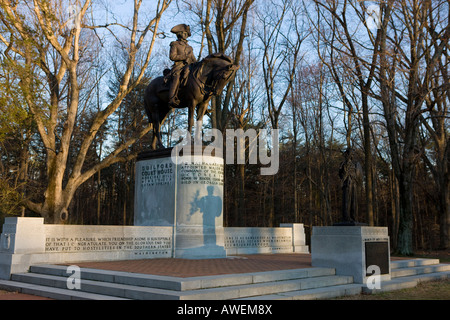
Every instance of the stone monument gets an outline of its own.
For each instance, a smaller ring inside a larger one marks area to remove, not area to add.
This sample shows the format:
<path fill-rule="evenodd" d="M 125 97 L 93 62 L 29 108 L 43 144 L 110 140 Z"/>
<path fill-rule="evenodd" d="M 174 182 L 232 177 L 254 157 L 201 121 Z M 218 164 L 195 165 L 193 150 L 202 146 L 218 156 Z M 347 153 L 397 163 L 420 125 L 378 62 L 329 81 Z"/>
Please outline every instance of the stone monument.
<path fill-rule="evenodd" d="M 174 63 L 171 69 L 166 69 L 163 76 L 154 79 L 147 87 L 144 98 L 145 107 L 149 120 L 153 125 L 153 151 L 145 152 L 139 155 L 136 165 L 135 211 L 135 226 L 173 226 L 173 256 L 185 258 L 214 258 L 225 257 L 222 206 L 223 208 L 223 172 L 224 160 L 222 155 L 203 155 L 203 148 L 201 140 L 202 119 L 212 96 L 221 94 L 224 87 L 232 78 L 239 67 L 228 57 L 220 53 L 210 55 L 197 63 L 192 48 L 186 40 L 191 34 L 189 25 L 179 24 L 170 30 L 178 37 L 176 41 L 171 42 L 169 57 Z M 197 109 L 197 122 L 199 126 L 192 150 L 186 153 L 187 148 L 164 148 L 161 138 L 160 129 L 161 123 L 174 108 L 189 108 L 188 127 L 189 137 L 187 145 L 191 143 L 190 139 L 194 121 L 194 113 Z"/>
<path fill-rule="evenodd" d="M 311 239 L 311 255 L 313 267 L 328 267 L 335 268 L 338 275 L 348 275 L 353 276 L 355 283 L 366 283 L 369 276 L 375 275 L 379 275 L 381 280 L 390 280 L 390 245 L 387 227 L 349 226 L 325 226 L 323 227 L 313 227 Z"/>
<path fill-rule="evenodd" d="M 153 150 L 140 153 L 136 165 L 134 226 L 53 225 L 44 223 L 44 218 L 18 217 L 6 217 L 0 237 L 0 279 L 9 279 L 12 273 L 25 273 L 33 264 L 64 264 L 88 261 L 115 261 L 135 259 L 168 258 L 226 258 L 227 251 L 231 254 L 279 253 L 286 252 L 308 252 L 303 224 L 285 224 L 278 228 L 228 228 L 224 231 L 223 222 L 224 161 L 222 147 L 203 146 L 201 139 L 201 121 L 211 97 L 220 94 L 224 87 L 232 78 L 239 67 L 228 57 L 220 53 L 210 55 L 197 63 L 186 38 L 191 35 L 189 26 L 182 24 L 171 29 L 178 39 L 171 44 L 170 58 L 175 63 L 171 71 L 166 69 L 163 76 L 154 79 L 146 89 L 144 100 L 146 112 L 153 127 Z M 188 138 L 186 143 L 172 148 L 164 148 L 159 130 L 161 123 L 173 108 L 189 108 Z M 193 146 L 191 140 L 194 112 L 198 108 L 197 128 Z"/>

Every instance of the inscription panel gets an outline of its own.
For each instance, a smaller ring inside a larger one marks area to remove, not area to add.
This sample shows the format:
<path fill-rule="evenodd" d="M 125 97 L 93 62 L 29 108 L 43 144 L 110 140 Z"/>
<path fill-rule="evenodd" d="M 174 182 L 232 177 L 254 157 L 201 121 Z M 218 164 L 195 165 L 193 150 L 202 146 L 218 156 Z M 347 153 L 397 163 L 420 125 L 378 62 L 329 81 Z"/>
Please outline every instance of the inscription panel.
<path fill-rule="evenodd" d="M 103 255 L 107 252 L 118 253 L 124 253 L 128 256 L 138 255 L 149 256 L 170 256 L 172 249 L 172 228 L 160 227 L 108 226 L 56 225 L 45 225 L 45 253 L 98 253 Z"/>
<path fill-rule="evenodd" d="M 223 171 L 224 167 L 223 164 L 217 163 L 184 163 L 180 164 L 179 171 L 179 183 L 183 185 L 193 184 L 212 185 L 223 185 Z"/>
<path fill-rule="evenodd" d="M 171 244 L 172 242 L 171 237 L 73 237 L 52 237 L 50 238 L 46 238 L 45 247 L 45 252 L 78 252 L 101 251 L 132 250 L 132 251 L 141 250 L 152 250 L 171 249 Z"/>
<path fill-rule="evenodd" d="M 232 248 L 237 247 L 241 248 L 252 247 L 284 247 L 292 245 L 292 236 L 226 236 L 224 240 L 225 242 L 225 248 Z"/>
<path fill-rule="evenodd" d="M 178 170 L 178 180 L 180 184 L 187 185 L 191 184 L 196 185 L 196 184 L 209 185 L 223 185 L 223 172 L 224 168 L 223 164 L 217 163 L 199 163 L 194 162 L 190 163 L 180 163 Z M 141 188 L 147 188 L 156 186 L 173 185 L 175 181 L 175 164 L 170 161 L 169 162 L 154 164 L 146 164 L 141 166 L 140 179 L 140 184 Z"/>
<path fill-rule="evenodd" d="M 291 229 L 285 228 L 225 228 L 224 241 L 224 245 L 226 249 L 235 248 L 284 248 L 292 246 L 292 233 Z"/>
<path fill-rule="evenodd" d="M 389 274 L 389 246 L 387 241 L 371 241 L 369 242 L 365 242 L 365 251 L 366 267 L 366 271 L 369 266 L 374 265 L 379 266 L 381 274 Z M 370 274 L 366 274 L 369 276 Z"/>
<path fill-rule="evenodd" d="M 144 188 L 156 186 L 167 185 L 172 185 L 174 182 L 174 164 L 170 161 L 165 163 L 151 164 L 146 164 L 141 166 L 141 187 Z"/>

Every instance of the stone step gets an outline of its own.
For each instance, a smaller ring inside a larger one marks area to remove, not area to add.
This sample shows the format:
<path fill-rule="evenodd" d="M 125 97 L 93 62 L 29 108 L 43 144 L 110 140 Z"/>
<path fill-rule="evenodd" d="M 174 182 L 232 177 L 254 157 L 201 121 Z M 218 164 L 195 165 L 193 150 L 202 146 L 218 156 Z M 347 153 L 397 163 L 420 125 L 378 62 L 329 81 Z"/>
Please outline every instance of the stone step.
<path fill-rule="evenodd" d="M 101 281 L 87 280 L 81 279 L 81 290 L 71 290 L 83 293 L 93 293 L 108 296 L 119 297 L 129 299 L 157 300 L 164 299 L 174 300 L 178 299 L 177 291 L 173 291 L 161 289 L 141 287 Z M 29 273 L 25 273 L 21 274 L 12 274 L 12 280 L 23 283 L 35 284 L 35 285 L 65 289 L 67 288 L 67 277 L 56 276 L 52 275 Z"/>
<path fill-rule="evenodd" d="M 330 299 L 342 296 L 346 296 L 359 294 L 362 292 L 362 288 L 361 284 L 357 284 L 349 283 L 351 284 L 346 284 L 309 289 L 292 291 L 288 292 L 283 292 L 274 294 L 258 296 L 251 297 L 240 299 L 243 300 L 305 300 L 326 299 Z"/>
<path fill-rule="evenodd" d="M 335 275 L 335 270 L 332 268 L 308 268 L 249 273 L 208 276 L 184 278 L 176 277 L 141 274 L 127 272 L 82 268 L 81 269 L 80 279 L 87 280 L 100 281 L 128 285 L 178 291 L 183 291 L 204 289 L 230 286 L 251 284 L 316 277 Z M 67 270 L 67 266 L 53 265 L 37 265 L 30 268 L 31 273 L 51 275 L 63 277 L 68 277 Z"/>
<path fill-rule="evenodd" d="M 437 264 L 433 265 L 429 265 L 412 267 L 406 267 L 402 268 L 394 269 L 391 270 L 391 278 L 396 278 L 401 277 L 412 276 L 416 275 L 434 273 L 441 272 L 450 271 L 450 264 Z"/>
<path fill-rule="evenodd" d="M 343 296 L 354 295 L 362 293 L 370 294 L 379 292 L 396 290 L 416 287 L 419 282 L 446 279 L 450 276 L 450 264 L 440 264 L 438 259 L 411 259 L 391 262 L 391 272 L 392 280 L 381 282 L 381 289 L 369 289 L 365 284 L 349 284 L 321 287 L 312 289 L 278 293 L 244 298 L 244 300 L 302 300 L 325 299 L 329 299 Z"/>
<path fill-rule="evenodd" d="M 81 290 L 85 292 L 131 299 L 154 300 L 152 299 L 187 300 L 213 300 L 235 299 L 253 296 L 258 296 L 276 293 L 316 288 L 324 286 L 331 286 L 352 283 L 352 277 L 331 275 L 333 276 L 323 276 L 310 278 L 264 282 L 249 284 L 210 288 L 198 290 L 177 291 L 120 284 L 100 281 L 86 280 L 81 280 Z M 25 273 L 23 274 L 14 274 L 11 279 L 14 281 L 42 286 L 54 287 L 63 289 L 67 288 L 67 277 L 42 274 Z"/>
<path fill-rule="evenodd" d="M 381 289 L 370 289 L 366 286 L 362 286 L 362 292 L 368 294 L 405 289 L 410 288 L 414 288 L 421 282 L 450 279 L 450 271 L 442 271 L 438 272 L 425 274 L 421 274 L 410 276 L 398 277 L 388 281 L 381 282 Z"/>
<path fill-rule="evenodd" d="M 437 259 L 429 259 L 418 258 L 414 259 L 402 260 L 391 261 L 391 271 L 395 269 L 404 268 L 433 265 L 438 264 L 439 264 L 441 260 Z"/>
<path fill-rule="evenodd" d="M 89 299 L 94 300 L 125 299 L 161 300 L 165 299 L 176 300 L 205 300 L 209 299 L 222 300 L 226 299 L 275 300 L 328 299 L 346 295 L 353 295 L 361 293 L 370 293 L 395 290 L 414 287 L 421 281 L 444 279 L 450 278 L 450 264 L 440 264 L 438 259 L 412 259 L 391 262 L 392 280 L 381 282 L 381 289 L 369 290 L 366 285 L 354 284 L 352 277 L 335 275 L 335 270 L 331 268 L 310 268 L 249 273 L 185 278 L 141 274 L 126 272 L 81 268 L 81 290 L 67 290 L 67 278 L 73 274 L 67 274 L 67 266 L 53 265 L 44 265 L 32 266 L 29 273 L 17 274 L 12 275 L 11 281 L 0 280 L 0 288 L 57 299 Z"/>
<path fill-rule="evenodd" d="M 356 284 L 352 284 L 318 288 L 314 289 L 290 292 L 281 293 L 269 296 L 253 297 L 253 299 L 270 300 L 302 300 L 325 299 L 330 299 L 343 296 L 348 296 L 360 294 L 360 293 L 369 294 L 412 288 L 416 287 L 421 282 L 440 280 L 442 280 L 450 278 L 450 271 L 442 271 L 434 273 L 423 274 L 412 276 L 401 277 L 391 280 L 381 282 L 381 289 L 369 289 L 366 285 Z"/>
<path fill-rule="evenodd" d="M 59 300 L 128 300 L 128 299 L 106 295 L 95 294 L 93 293 L 82 292 L 74 290 L 64 289 L 27 283 L 8 280 L 0 280 L 0 289 L 18 292 L 21 293 L 39 296 Z"/>
<path fill-rule="evenodd" d="M 241 299 L 256 296 L 260 297 L 261 296 L 274 294 L 282 292 L 290 292 L 299 290 L 303 290 L 325 286 L 331 286 L 351 283 L 354 278 L 347 276 L 327 276 L 310 278 L 261 283 L 256 284 L 217 288 L 206 289 L 195 292 L 191 290 L 190 295 L 184 297 L 187 299 L 197 300 L 216 299 Z"/>

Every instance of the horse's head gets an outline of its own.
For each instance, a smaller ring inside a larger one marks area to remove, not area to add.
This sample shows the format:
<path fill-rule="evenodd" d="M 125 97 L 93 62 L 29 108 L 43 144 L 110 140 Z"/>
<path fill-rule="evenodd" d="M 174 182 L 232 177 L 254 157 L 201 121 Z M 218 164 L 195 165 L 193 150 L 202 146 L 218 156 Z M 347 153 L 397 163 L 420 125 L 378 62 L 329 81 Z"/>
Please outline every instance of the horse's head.
<path fill-rule="evenodd" d="M 232 60 L 227 56 L 221 53 L 213 54 L 208 56 L 204 60 L 209 66 L 208 82 L 213 86 L 214 94 L 215 95 L 220 93 L 228 82 L 235 76 L 236 72 L 239 68 L 239 66 L 234 64 Z"/>
<path fill-rule="evenodd" d="M 215 89 L 215 93 L 217 94 L 221 92 L 224 88 L 227 83 L 231 81 L 231 79 L 235 76 L 236 72 L 239 68 L 239 66 L 234 64 L 229 64 L 222 69 L 217 71 L 215 77 L 217 85 L 216 85 Z"/>

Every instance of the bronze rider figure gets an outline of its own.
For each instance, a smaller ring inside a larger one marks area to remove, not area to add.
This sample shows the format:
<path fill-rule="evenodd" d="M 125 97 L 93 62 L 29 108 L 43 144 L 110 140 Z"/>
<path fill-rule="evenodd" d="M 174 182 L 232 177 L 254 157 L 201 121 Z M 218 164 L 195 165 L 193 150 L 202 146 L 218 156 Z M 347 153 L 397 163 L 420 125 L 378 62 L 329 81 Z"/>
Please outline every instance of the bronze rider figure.
<path fill-rule="evenodd" d="M 168 77 L 172 79 L 170 83 L 169 96 L 169 107 L 176 107 L 181 103 L 177 96 L 180 83 L 181 80 L 187 76 L 183 71 L 184 70 L 189 71 L 184 67 L 197 61 L 193 53 L 193 48 L 188 44 L 187 39 L 191 34 L 189 25 L 184 24 L 179 24 L 172 28 L 171 32 L 177 35 L 177 40 L 170 43 L 170 53 L 169 57 L 174 63 Z M 183 77 L 181 77 L 182 71 L 183 73 Z"/>

